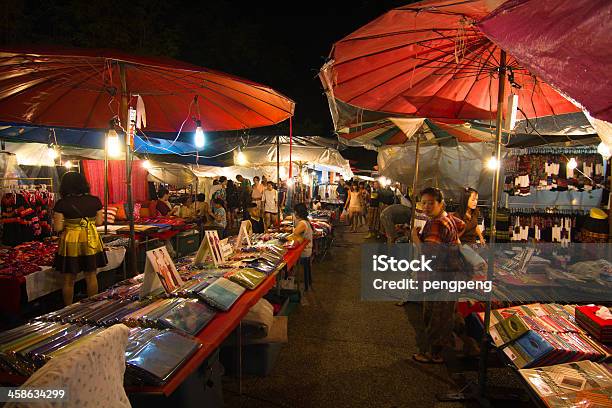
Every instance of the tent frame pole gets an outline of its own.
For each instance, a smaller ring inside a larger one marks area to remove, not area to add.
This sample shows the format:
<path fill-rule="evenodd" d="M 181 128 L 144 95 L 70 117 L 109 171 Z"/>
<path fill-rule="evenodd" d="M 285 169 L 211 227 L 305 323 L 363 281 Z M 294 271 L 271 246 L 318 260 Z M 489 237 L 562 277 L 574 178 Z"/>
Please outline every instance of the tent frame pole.
<path fill-rule="evenodd" d="M 276 138 L 276 158 L 277 180 L 276 184 L 277 194 L 277 201 L 278 213 L 277 219 L 278 217 L 278 221 L 280 224 L 281 210 L 281 204 L 279 200 L 278 202 L 278 192 L 280 189 L 280 137 L 277 133 Z"/>
<path fill-rule="evenodd" d="M 506 76 L 506 52 L 501 49 L 500 58 L 500 64 L 498 76 L 498 98 L 496 128 L 496 135 L 495 156 L 497 160 L 497 164 L 493 180 L 491 205 L 490 234 L 489 243 L 490 241 L 487 276 L 487 280 L 492 281 L 494 273 L 494 246 L 496 239 L 496 224 L 499 195 L 499 187 L 501 164 L 501 145 L 503 120 L 504 100 Z M 491 312 L 491 298 L 489 293 L 485 304 L 484 325 L 483 335 L 481 341 L 481 352 L 479 364 L 478 390 L 480 398 L 484 398 L 486 392 L 487 372 L 487 361 L 489 345 L 489 331 Z"/>
<path fill-rule="evenodd" d="M 423 133 L 422 126 L 418 133 L 417 131 L 416 138 L 415 163 L 414 174 L 413 178 L 411 199 L 412 203 L 410 223 L 410 231 L 412 232 L 415 224 L 416 210 L 417 187 L 418 183 L 419 164 L 420 158 L 420 140 Z"/>
<path fill-rule="evenodd" d="M 122 91 L 121 98 L 121 111 L 120 115 L 124 115 L 123 121 L 125 132 L 125 142 L 126 150 L 125 154 L 126 168 L 126 183 L 128 211 L 127 217 L 129 222 L 129 234 L 130 244 L 127 256 L 127 269 L 131 276 L 137 275 L 136 243 L 134 225 L 133 202 L 131 181 L 132 165 L 132 149 L 129 131 L 130 124 L 129 121 L 129 114 L 128 110 L 129 106 L 129 96 L 127 86 L 126 67 L 124 63 L 120 63 L 119 66 Z"/>
<path fill-rule="evenodd" d="M 104 161 L 104 234 L 108 234 L 108 202 L 109 198 L 108 177 L 108 137 L 105 137 Z"/>

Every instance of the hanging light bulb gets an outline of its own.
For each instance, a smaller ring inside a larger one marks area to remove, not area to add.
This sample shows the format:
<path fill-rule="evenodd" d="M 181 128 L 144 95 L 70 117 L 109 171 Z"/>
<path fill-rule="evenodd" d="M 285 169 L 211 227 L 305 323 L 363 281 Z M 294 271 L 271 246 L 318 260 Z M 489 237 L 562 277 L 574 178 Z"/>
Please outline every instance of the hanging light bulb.
<path fill-rule="evenodd" d="M 604 160 L 608 160 L 612 155 L 607 145 L 602 141 L 598 146 L 597 148 L 597 152 L 602 156 Z"/>
<path fill-rule="evenodd" d="M 50 144 L 48 147 L 47 152 L 47 154 L 50 160 L 54 160 L 58 157 L 58 153 L 54 145 Z"/>
<path fill-rule="evenodd" d="M 287 186 L 290 187 L 294 185 L 294 180 L 291 178 L 287 180 Z"/>
<path fill-rule="evenodd" d="M 68 160 L 64 163 L 64 167 L 69 170 L 73 167 L 72 161 Z"/>
<path fill-rule="evenodd" d="M 573 170 L 577 168 L 578 164 L 575 158 L 571 158 L 568 163 L 567 166 L 568 169 Z"/>
<path fill-rule="evenodd" d="M 119 137 L 116 131 L 112 127 L 107 133 L 107 137 L 106 141 L 107 145 L 107 152 L 110 157 L 119 157 L 121 154 L 121 147 Z"/>
<path fill-rule="evenodd" d="M 236 160 L 235 161 L 237 165 L 243 166 L 247 164 L 248 162 L 248 161 L 245 154 L 242 152 L 240 148 L 238 148 L 238 152 L 236 156 Z"/>
<path fill-rule="evenodd" d="M 144 160 L 142 164 L 142 167 L 148 170 L 149 169 L 152 167 L 151 162 L 148 160 Z"/>
<path fill-rule="evenodd" d="M 200 120 L 196 120 L 196 125 L 197 125 L 194 138 L 194 142 L 196 149 L 200 149 L 204 148 L 205 144 L 205 134 L 201 125 L 201 121 Z"/>
<path fill-rule="evenodd" d="M 495 170 L 499 168 L 499 163 L 498 159 L 495 156 L 491 156 L 487 163 L 487 168 L 491 170 Z"/>

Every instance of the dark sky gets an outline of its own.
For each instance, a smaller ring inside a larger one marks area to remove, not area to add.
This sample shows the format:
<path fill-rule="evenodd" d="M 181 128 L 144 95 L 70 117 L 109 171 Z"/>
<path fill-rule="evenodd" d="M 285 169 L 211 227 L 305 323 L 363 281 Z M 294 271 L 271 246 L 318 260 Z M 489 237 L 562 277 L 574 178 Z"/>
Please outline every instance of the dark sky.
<path fill-rule="evenodd" d="M 163 55 L 234 74 L 268 85 L 292 98 L 297 104 L 294 125 L 296 134 L 331 136 L 333 132 L 330 114 L 317 74 L 329 53 L 333 43 L 391 8 L 411 1 L 356 0 L 346 4 L 332 0 L 325 2 L 279 2 L 261 1 L 245 3 L 225 0 L 188 2 L 176 0 L 135 0 L 127 2 L 116 0 L 70 0 L 60 3 L 54 1 L 1 0 L 0 5 L 0 43 L 14 45 L 40 44 L 119 49 L 137 54 Z M 268 133 L 286 132 L 288 125 L 282 124 L 270 129 L 259 130 Z"/>

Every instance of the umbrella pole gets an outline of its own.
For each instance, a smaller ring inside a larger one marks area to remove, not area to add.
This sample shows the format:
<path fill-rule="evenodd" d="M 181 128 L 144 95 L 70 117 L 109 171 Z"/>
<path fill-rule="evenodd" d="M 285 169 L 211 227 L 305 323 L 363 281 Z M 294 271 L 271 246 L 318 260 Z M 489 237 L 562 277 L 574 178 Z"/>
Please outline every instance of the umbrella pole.
<path fill-rule="evenodd" d="M 121 111 L 125 118 L 124 122 L 126 139 L 126 153 L 125 157 L 126 163 L 126 183 L 128 212 L 127 216 L 129 223 L 129 235 L 130 243 L 129 250 L 127 254 L 127 269 L 131 276 L 135 275 L 137 272 L 136 247 L 134 224 L 133 204 L 131 182 L 132 156 L 132 150 L 129 132 L 130 123 L 129 123 L 128 100 L 128 95 L 126 73 L 125 65 L 122 62 L 119 66 L 120 70 L 120 77 L 122 89 L 121 104 Z"/>
<path fill-rule="evenodd" d="M 410 228 L 411 234 L 415 224 L 416 210 L 416 200 L 417 194 L 416 192 L 417 188 L 419 167 L 420 141 L 420 137 L 422 133 L 422 130 L 420 130 L 416 137 L 415 165 L 415 171 L 413 179 L 411 199 L 412 201 L 411 215 L 410 222 Z"/>
<path fill-rule="evenodd" d="M 108 234 L 108 197 L 109 193 L 108 182 L 108 137 L 105 141 L 104 162 L 104 234 Z"/>
<path fill-rule="evenodd" d="M 496 235 L 496 219 L 498 206 L 499 192 L 499 185 L 501 161 L 501 149 L 502 125 L 506 76 L 506 52 L 501 49 L 498 88 L 497 120 L 496 127 L 496 151 L 495 156 L 498 162 L 493 180 L 493 185 L 491 209 L 490 232 L 490 241 L 487 277 L 489 281 L 493 280 L 494 270 L 494 247 Z M 484 397 L 486 391 L 487 371 L 487 363 L 489 340 L 489 330 L 491 311 L 491 295 L 488 294 L 485 306 L 484 325 L 483 336 L 481 340 L 481 354 L 479 364 L 479 396 Z"/>
<path fill-rule="evenodd" d="M 281 210 L 281 204 L 279 200 L 278 202 L 278 192 L 280 189 L 280 137 L 278 134 L 276 137 L 276 158 L 277 180 L 277 186 L 276 184 L 277 194 L 278 217 L 278 221 L 280 224 Z"/>

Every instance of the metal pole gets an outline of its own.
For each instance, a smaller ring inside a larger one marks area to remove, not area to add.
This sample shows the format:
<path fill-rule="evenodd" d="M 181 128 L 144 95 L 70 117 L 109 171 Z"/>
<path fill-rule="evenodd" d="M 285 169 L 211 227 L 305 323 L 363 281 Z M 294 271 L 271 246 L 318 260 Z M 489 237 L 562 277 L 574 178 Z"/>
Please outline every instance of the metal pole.
<path fill-rule="evenodd" d="M 280 223 L 281 211 L 281 203 L 278 199 L 278 190 L 279 192 L 281 187 L 280 184 L 280 137 L 278 134 L 276 137 L 276 153 L 277 183 L 277 196 L 278 216 L 278 220 Z"/>
<path fill-rule="evenodd" d="M 499 193 L 499 186 L 501 159 L 502 120 L 503 116 L 506 75 L 506 55 L 505 51 L 501 50 L 498 84 L 498 97 L 497 112 L 496 135 L 496 151 L 495 156 L 498 162 L 493 180 L 493 185 L 491 209 L 490 232 L 490 242 L 488 262 L 487 280 L 492 280 L 494 272 L 494 246 L 496 234 L 496 221 Z M 483 398 L 486 392 L 487 368 L 488 344 L 490 319 L 491 311 L 490 293 L 485 305 L 484 326 L 483 336 L 481 340 L 481 354 L 479 364 L 479 396 Z"/>
<path fill-rule="evenodd" d="M 122 122 L 126 131 L 126 138 L 125 142 L 126 148 L 126 153 L 125 157 L 126 163 L 126 183 L 128 212 L 127 216 L 129 223 L 129 233 L 130 243 L 129 250 L 127 254 L 128 268 L 128 272 L 134 276 L 137 272 L 136 245 L 134 226 L 133 205 L 131 182 L 132 153 L 131 142 L 128 131 L 130 125 L 129 121 L 128 104 L 128 94 L 126 72 L 125 63 L 119 63 L 122 92 L 121 99 L 121 108 Z"/>
<path fill-rule="evenodd" d="M 108 184 L 108 136 L 105 140 L 104 163 L 104 234 L 108 234 L 108 197 L 109 193 Z"/>
<path fill-rule="evenodd" d="M 412 201 L 411 215 L 410 224 L 410 228 L 411 234 L 414 227 L 416 214 L 416 202 L 417 192 L 416 194 L 418 179 L 419 165 L 420 141 L 420 137 L 423 131 L 420 129 L 416 136 L 415 167 L 414 171 L 415 171 L 413 178 L 412 193 L 411 197 Z"/>

